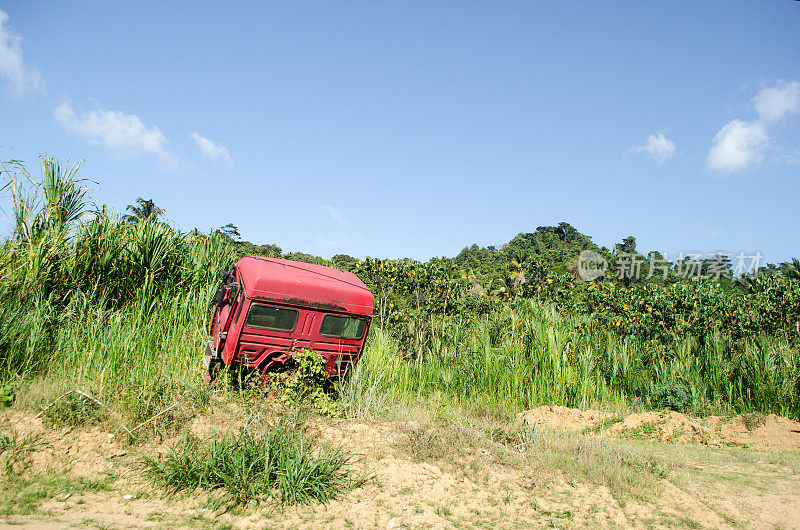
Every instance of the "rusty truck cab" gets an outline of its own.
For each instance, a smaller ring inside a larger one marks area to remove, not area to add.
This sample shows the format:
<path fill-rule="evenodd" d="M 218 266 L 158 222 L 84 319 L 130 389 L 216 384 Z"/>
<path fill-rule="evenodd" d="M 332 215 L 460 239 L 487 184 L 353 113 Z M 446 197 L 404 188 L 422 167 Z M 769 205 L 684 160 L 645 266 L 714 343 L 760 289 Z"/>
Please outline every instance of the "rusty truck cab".
<path fill-rule="evenodd" d="M 355 274 L 324 266 L 274 258 L 246 256 L 239 260 L 233 269 L 222 274 L 221 283 L 215 295 L 210 337 L 203 359 L 205 381 L 212 381 L 217 370 L 223 366 L 246 366 L 265 373 L 282 369 L 292 360 L 294 352 L 304 349 L 316 351 L 325 359 L 328 377 L 341 376 L 356 364 L 361 355 L 373 312 L 374 297 Z"/>

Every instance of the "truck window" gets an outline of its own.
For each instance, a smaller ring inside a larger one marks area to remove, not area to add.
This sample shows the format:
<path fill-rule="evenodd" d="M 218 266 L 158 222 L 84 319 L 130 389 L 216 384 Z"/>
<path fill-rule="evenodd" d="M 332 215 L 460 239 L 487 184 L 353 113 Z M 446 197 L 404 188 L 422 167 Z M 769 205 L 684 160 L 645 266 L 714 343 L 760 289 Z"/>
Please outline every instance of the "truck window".
<path fill-rule="evenodd" d="M 245 321 L 245 326 L 259 328 L 282 331 L 292 331 L 295 327 L 298 317 L 298 311 L 295 309 L 285 308 L 260 304 L 251 304 L 247 317 Z"/>
<path fill-rule="evenodd" d="M 235 328 L 242 310 L 242 308 L 245 302 L 245 298 L 244 295 L 245 291 L 245 287 L 243 282 L 241 282 L 238 298 L 236 311 L 234 317 L 232 326 Z"/>
<path fill-rule="evenodd" d="M 244 299 L 243 292 L 240 292 L 238 297 L 236 311 L 233 318 L 232 327 L 236 328 L 235 327 L 238 321 L 242 308 L 244 304 Z"/>
<path fill-rule="evenodd" d="M 366 326 L 366 319 L 328 314 L 323 317 L 319 333 L 321 335 L 339 338 L 355 339 L 359 339 L 363 336 Z"/>

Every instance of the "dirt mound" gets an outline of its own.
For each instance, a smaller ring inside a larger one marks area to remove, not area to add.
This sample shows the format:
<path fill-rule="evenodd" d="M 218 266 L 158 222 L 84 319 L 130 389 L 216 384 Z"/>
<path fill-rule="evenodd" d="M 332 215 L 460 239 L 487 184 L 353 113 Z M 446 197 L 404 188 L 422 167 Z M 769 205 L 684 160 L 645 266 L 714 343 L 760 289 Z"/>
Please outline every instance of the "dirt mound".
<path fill-rule="evenodd" d="M 518 419 L 531 424 L 542 424 L 552 428 L 563 429 L 577 432 L 581 432 L 599 423 L 610 419 L 615 415 L 595 410 L 582 410 L 561 406 L 542 406 L 537 408 L 522 412 L 517 415 Z"/>
<path fill-rule="evenodd" d="M 41 419 L 29 414 L 15 412 L 4 415 L 0 424 L 3 430 L 14 429 L 22 439 L 27 438 L 34 440 L 35 451 L 30 454 L 30 472 L 34 474 L 44 472 L 55 466 L 66 469 L 77 476 L 96 477 L 112 471 L 114 459 L 127 454 L 127 450 L 121 448 L 117 435 L 96 427 L 84 428 L 63 427 L 59 428 L 46 428 Z"/>
<path fill-rule="evenodd" d="M 539 424 L 558 429 L 607 435 L 623 438 L 639 438 L 681 443 L 698 443 L 710 445 L 739 445 L 759 450 L 770 451 L 788 450 L 800 452 L 800 422 L 772 415 L 748 414 L 731 417 L 714 416 L 695 418 L 674 411 L 654 411 L 630 414 L 620 421 L 614 414 L 593 410 L 582 410 L 559 406 L 543 406 L 517 414 L 519 419 L 530 424 Z"/>
<path fill-rule="evenodd" d="M 729 440 L 760 450 L 776 451 L 781 450 L 800 451 L 800 423 L 789 419 L 770 414 L 766 416 L 750 415 L 739 415 L 734 417 L 728 422 L 721 424 L 719 429 L 722 439 Z"/>
<path fill-rule="evenodd" d="M 609 427 L 605 432 L 622 437 L 638 437 L 672 442 L 693 443 L 705 443 L 714 444 L 719 442 L 716 426 L 718 422 L 716 417 L 702 418 L 691 418 L 681 413 L 670 411 L 653 411 L 649 412 L 631 414 L 622 421 Z"/>

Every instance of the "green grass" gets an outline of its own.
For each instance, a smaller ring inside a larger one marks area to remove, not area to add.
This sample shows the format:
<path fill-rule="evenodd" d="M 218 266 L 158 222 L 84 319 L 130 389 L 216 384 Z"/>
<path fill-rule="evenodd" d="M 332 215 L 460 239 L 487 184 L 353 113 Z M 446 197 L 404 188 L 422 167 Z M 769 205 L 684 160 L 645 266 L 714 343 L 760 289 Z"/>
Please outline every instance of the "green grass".
<path fill-rule="evenodd" d="M 491 439 L 504 446 L 530 470 L 533 477 L 551 477 L 560 473 L 564 477 L 583 480 L 608 487 L 613 494 L 631 495 L 640 499 L 646 499 L 657 486 L 658 481 L 669 477 L 672 464 L 657 456 L 650 448 L 631 443 L 560 431 L 525 424 L 507 425 L 492 429 Z"/>
<path fill-rule="evenodd" d="M 49 407 L 44 412 L 43 416 L 51 426 L 60 426 L 64 425 L 71 426 L 91 425 L 100 423 L 106 419 L 106 412 L 98 403 L 79 393 L 72 392 L 56 401 Z"/>
<path fill-rule="evenodd" d="M 659 345 L 632 337 L 619 337 L 596 328 L 591 318 L 561 313 L 552 307 L 522 300 L 514 305 L 515 335 L 510 334 L 511 307 L 478 319 L 434 319 L 432 326 L 438 339 L 430 344 L 421 363 L 402 356 L 403 347 L 390 334 L 376 330 L 372 335 L 365 354 L 340 393 L 352 415 L 374 418 L 386 411 L 391 403 L 427 400 L 434 396 L 459 405 L 489 409 L 508 415 L 539 405 L 552 404 L 583 408 L 597 408 L 622 414 L 632 409 L 678 407 L 684 412 L 698 415 L 744 411 L 770 412 L 795 418 L 800 410 L 800 401 L 792 384 L 800 374 L 800 353 L 781 339 L 762 336 L 734 342 L 718 333 L 699 345 L 693 338 Z"/>
<path fill-rule="evenodd" d="M 352 456 L 337 448 L 321 447 L 314 456 L 306 439 L 289 426 L 279 424 L 259 433 L 243 430 L 209 441 L 204 441 L 188 436 L 172 447 L 164 457 L 144 457 L 143 462 L 146 475 L 153 481 L 172 491 L 200 489 L 218 496 L 217 503 L 233 507 L 268 501 L 289 505 L 316 501 L 326 501 L 363 484 L 364 480 L 351 469 Z"/>
<path fill-rule="evenodd" d="M 0 467 L 8 474 L 14 474 L 27 467 L 29 455 L 44 443 L 40 441 L 40 435 L 20 435 L 18 431 L 12 428 L 6 433 L 0 432 Z"/>
<path fill-rule="evenodd" d="M 25 515 L 39 512 L 40 506 L 44 501 L 55 498 L 78 493 L 89 492 L 108 491 L 115 478 L 109 475 L 98 478 L 73 477 L 65 473 L 44 473 L 30 477 L 26 477 L 14 474 L 4 477 L 0 482 L 0 516 Z"/>

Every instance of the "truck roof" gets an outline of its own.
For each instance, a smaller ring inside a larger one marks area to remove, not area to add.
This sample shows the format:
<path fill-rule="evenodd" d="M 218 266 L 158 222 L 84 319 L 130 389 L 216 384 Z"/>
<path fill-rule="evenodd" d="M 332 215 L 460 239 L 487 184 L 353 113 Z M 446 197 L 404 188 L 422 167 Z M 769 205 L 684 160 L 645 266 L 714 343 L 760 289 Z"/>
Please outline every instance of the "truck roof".
<path fill-rule="evenodd" d="M 326 310 L 346 312 L 365 316 L 372 315 L 374 306 L 374 297 L 366 286 L 355 274 L 324 266 L 276 258 L 245 256 L 238 261 L 236 267 L 245 288 L 246 295 L 251 298 L 280 303 L 315 307 Z"/>

